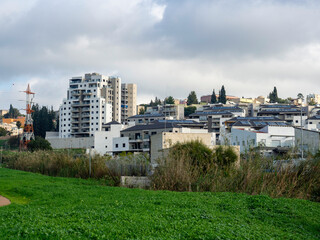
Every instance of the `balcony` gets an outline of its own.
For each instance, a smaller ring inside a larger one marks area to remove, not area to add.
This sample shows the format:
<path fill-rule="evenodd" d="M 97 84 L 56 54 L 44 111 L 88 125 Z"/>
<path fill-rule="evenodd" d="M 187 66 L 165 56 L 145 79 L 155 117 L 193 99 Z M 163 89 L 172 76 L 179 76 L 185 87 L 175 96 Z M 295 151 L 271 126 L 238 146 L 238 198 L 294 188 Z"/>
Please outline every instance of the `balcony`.
<path fill-rule="evenodd" d="M 86 122 L 90 122 L 90 118 L 83 118 L 82 117 L 81 122 L 85 123 Z"/>

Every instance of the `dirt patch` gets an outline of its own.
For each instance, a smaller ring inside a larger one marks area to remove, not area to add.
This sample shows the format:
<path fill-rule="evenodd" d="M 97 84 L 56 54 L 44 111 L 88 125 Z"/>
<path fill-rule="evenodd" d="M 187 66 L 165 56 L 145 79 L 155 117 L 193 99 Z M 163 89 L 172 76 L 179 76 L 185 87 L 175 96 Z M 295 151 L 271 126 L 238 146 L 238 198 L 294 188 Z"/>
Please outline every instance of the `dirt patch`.
<path fill-rule="evenodd" d="M 11 204 L 10 200 L 4 197 L 0 196 L 0 207 L 3 206 L 5 206 Z"/>

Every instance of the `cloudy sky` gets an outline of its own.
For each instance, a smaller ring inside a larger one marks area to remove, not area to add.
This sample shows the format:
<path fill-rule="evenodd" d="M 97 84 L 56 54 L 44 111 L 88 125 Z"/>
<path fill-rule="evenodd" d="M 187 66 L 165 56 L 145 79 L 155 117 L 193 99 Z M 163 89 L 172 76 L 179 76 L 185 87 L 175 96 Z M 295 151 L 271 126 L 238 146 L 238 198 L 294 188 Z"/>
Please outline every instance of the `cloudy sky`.
<path fill-rule="evenodd" d="M 185 98 L 191 90 L 195 90 L 198 96 L 210 94 L 213 88 L 218 89 L 224 84 L 228 95 L 251 97 L 268 94 L 276 85 L 280 97 L 295 97 L 300 91 L 304 94 L 320 92 L 320 1 L 314 0 L 147 0 L 0 0 L 0 109 L 7 109 L 10 103 L 19 108 L 23 107 L 24 94 L 18 91 L 25 90 L 28 82 L 36 93 L 35 101 L 41 105 L 53 105 L 56 109 L 66 95 L 69 78 L 89 72 L 97 72 L 107 75 L 116 75 L 121 77 L 123 82 L 138 83 L 138 103 L 147 102 L 155 96 L 163 98 L 169 95 L 179 98 Z"/>

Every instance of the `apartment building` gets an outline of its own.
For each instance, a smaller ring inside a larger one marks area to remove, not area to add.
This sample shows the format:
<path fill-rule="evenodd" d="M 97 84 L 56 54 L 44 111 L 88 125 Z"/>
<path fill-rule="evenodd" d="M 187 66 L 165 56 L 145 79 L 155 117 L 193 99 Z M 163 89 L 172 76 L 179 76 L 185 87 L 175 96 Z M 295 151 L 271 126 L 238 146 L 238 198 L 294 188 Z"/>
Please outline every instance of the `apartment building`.
<path fill-rule="evenodd" d="M 127 146 L 125 142 L 119 144 L 118 150 L 119 152 L 123 151 L 134 152 L 141 152 L 150 153 L 150 136 L 164 132 L 181 133 L 208 133 L 207 129 L 203 129 L 204 125 L 198 122 L 190 120 L 157 120 L 159 121 L 154 121 L 148 124 L 140 125 L 133 126 L 121 131 L 121 138 L 115 140 L 117 141 L 123 139 L 128 139 L 128 149 L 123 149 L 121 144 Z"/>
<path fill-rule="evenodd" d="M 133 116 L 137 114 L 137 106 L 136 108 L 137 102 L 137 85 L 132 83 L 130 84 L 123 83 L 122 85 L 121 83 L 121 119 L 123 123 L 127 122 L 128 117 L 129 117 Z"/>
<path fill-rule="evenodd" d="M 269 156 L 278 154 L 285 153 L 290 150 L 294 146 L 295 138 L 295 132 L 293 127 L 288 125 L 281 126 L 277 125 L 266 125 L 258 131 L 254 129 L 232 128 L 230 138 L 230 142 L 232 145 L 236 145 L 240 146 L 240 152 L 243 153 L 251 148 L 259 147 L 262 154 Z"/>
<path fill-rule="evenodd" d="M 183 120 L 184 118 L 184 105 L 166 104 L 162 105 L 161 105 L 149 107 L 147 109 L 146 114 L 162 114 L 167 118 L 165 119 L 178 120 Z"/>
<path fill-rule="evenodd" d="M 67 91 L 67 98 L 63 99 L 63 103 L 60 107 L 60 128 L 59 136 L 60 138 L 81 137 L 92 137 L 95 131 L 101 131 L 103 124 L 113 121 L 121 122 L 121 79 L 118 77 L 112 77 L 106 76 L 96 73 L 89 73 L 82 77 L 72 77 L 69 81 L 69 87 Z"/>
<path fill-rule="evenodd" d="M 265 105 L 260 105 L 260 110 L 257 114 L 257 116 L 270 117 L 278 117 L 278 118 L 287 122 L 293 125 L 294 121 L 294 116 L 300 116 L 301 114 L 301 108 L 294 105 L 274 104 L 267 104 Z M 307 108 L 303 107 L 302 110 L 302 116 L 307 116 Z"/>
<path fill-rule="evenodd" d="M 138 125 L 150 123 L 157 120 L 165 120 L 166 118 L 164 114 L 154 113 L 151 113 L 147 114 L 142 114 L 136 115 L 129 117 L 128 117 L 127 121 L 130 126 L 130 124 L 134 125 Z"/>

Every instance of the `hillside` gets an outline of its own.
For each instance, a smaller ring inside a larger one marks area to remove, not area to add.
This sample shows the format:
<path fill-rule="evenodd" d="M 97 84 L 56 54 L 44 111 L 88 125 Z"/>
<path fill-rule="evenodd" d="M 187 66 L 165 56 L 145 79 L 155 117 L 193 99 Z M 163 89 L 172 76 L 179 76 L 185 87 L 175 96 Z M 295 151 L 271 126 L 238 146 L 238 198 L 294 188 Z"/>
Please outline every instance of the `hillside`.
<path fill-rule="evenodd" d="M 292 239 L 320 239 L 320 204 L 304 200 L 292 199 L 275 199 L 265 196 L 251 196 L 243 194 L 229 193 L 200 193 L 157 191 L 149 191 L 137 189 L 128 189 L 116 187 L 107 187 L 100 181 L 51 177 L 30 173 L 0 168 L 0 194 L 8 198 L 12 201 L 11 205 L 0 208 L 0 239 L 67 239 L 195 239 L 250 239 L 254 238 L 261 239 L 281 238 Z"/>

